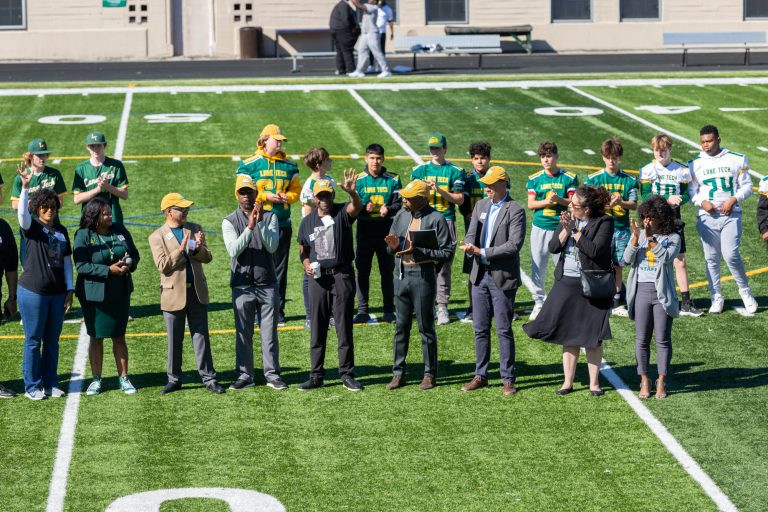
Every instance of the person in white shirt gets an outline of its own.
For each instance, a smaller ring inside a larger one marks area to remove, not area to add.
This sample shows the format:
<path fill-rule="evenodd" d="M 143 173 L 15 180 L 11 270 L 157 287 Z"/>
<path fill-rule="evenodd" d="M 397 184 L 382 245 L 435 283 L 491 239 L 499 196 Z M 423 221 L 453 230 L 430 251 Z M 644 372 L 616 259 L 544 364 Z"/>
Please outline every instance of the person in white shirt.
<path fill-rule="evenodd" d="M 746 311 L 751 314 L 757 310 L 757 303 L 752 295 L 739 249 L 742 234 L 741 209 L 740 203 L 752 194 L 752 183 L 749 173 L 749 166 L 746 156 L 721 147 L 718 129 L 714 126 L 708 125 L 700 129 L 700 141 L 702 150 L 698 157 L 687 163 L 692 177 L 690 191 L 691 201 L 699 207 L 697 229 L 701 237 L 706 261 L 706 275 L 711 296 L 710 313 L 722 313 L 724 305 L 724 298 L 721 291 L 720 272 L 720 260 L 721 254 L 738 286 Z"/>

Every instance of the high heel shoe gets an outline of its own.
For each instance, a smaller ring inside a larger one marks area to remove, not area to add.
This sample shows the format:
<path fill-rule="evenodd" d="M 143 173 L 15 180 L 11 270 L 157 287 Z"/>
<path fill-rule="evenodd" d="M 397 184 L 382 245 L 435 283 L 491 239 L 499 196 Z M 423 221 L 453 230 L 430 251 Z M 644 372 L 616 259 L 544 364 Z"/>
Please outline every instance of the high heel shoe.
<path fill-rule="evenodd" d="M 665 382 L 658 380 L 656 382 L 656 391 L 655 398 L 659 400 L 665 399 L 668 395 Z"/>
<path fill-rule="evenodd" d="M 643 381 L 641 381 L 639 395 L 638 393 L 638 398 L 643 399 L 647 399 L 649 398 L 651 393 L 650 390 L 650 382 L 647 380 Z"/>

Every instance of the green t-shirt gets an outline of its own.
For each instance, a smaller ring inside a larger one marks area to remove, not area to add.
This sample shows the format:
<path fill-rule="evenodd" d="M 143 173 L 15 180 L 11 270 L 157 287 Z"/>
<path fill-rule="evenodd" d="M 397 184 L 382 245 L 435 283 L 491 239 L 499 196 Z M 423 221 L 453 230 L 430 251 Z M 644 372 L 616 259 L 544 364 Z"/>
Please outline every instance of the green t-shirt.
<path fill-rule="evenodd" d="M 636 180 L 631 176 L 622 170 L 618 170 L 616 174 L 612 175 L 604 169 L 590 175 L 584 183 L 589 186 L 605 188 L 610 194 L 619 193 L 624 201 L 637 201 L 638 197 L 637 184 Z M 618 205 L 612 208 L 606 206 L 606 214 L 613 217 L 615 229 L 629 229 L 629 211 Z"/>
<path fill-rule="evenodd" d="M 440 189 L 454 193 L 459 192 L 464 193 L 464 186 L 465 172 L 460 168 L 447 161 L 442 165 L 435 165 L 431 162 L 416 167 L 412 170 L 411 177 L 412 180 L 418 179 L 428 181 L 434 181 Z M 436 192 L 431 192 L 429 198 L 429 204 L 438 211 L 443 214 L 446 220 L 456 221 L 456 205 L 444 199 L 441 195 Z"/>
<path fill-rule="evenodd" d="M 550 192 L 554 192 L 559 198 L 566 199 L 579 187 L 578 178 L 574 172 L 558 169 L 558 173 L 554 175 L 548 174 L 546 170 L 542 170 L 529 176 L 527 184 L 527 193 L 538 201 L 546 199 Z M 549 207 L 534 210 L 532 224 L 538 228 L 550 231 L 556 230 L 560 220 L 560 214 L 568 208 L 557 204 Z"/>
<path fill-rule="evenodd" d="M 254 156 L 241 162 L 235 174 L 245 174 L 250 176 L 257 185 L 258 193 L 257 200 L 263 202 L 265 210 L 270 211 L 278 218 L 278 223 L 281 228 L 291 227 L 290 204 L 299 200 L 301 192 L 301 185 L 298 180 L 298 166 L 291 161 L 285 160 L 286 156 L 281 152 L 273 158 L 269 158 L 259 150 Z M 265 198 L 267 193 L 275 194 L 284 192 L 288 197 L 287 203 L 275 203 L 267 202 Z"/>
<path fill-rule="evenodd" d="M 397 175 L 384 170 L 378 177 L 374 177 L 367 171 L 360 174 L 356 181 L 356 190 L 361 199 L 363 209 L 360 213 L 360 218 L 367 220 L 386 220 L 380 216 L 379 210 L 382 205 L 390 205 L 396 192 L 402 188 L 400 180 Z M 373 203 L 375 207 L 370 213 L 364 207 L 369 203 Z"/>
<path fill-rule="evenodd" d="M 29 190 L 30 195 L 35 192 L 42 189 L 50 189 L 59 194 L 65 193 L 67 190 L 64 180 L 59 170 L 46 166 L 40 174 L 33 174 L 30 181 Z M 13 181 L 11 200 L 18 200 L 22 190 L 22 185 L 20 176 L 16 175 Z"/>
<path fill-rule="evenodd" d="M 106 157 L 102 165 L 95 167 L 87 160 L 78 165 L 76 168 L 72 187 L 72 191 L 76 193 L 92 190 L 95 186 L 99 177 L 104 176 L 112 186 L 118 187 L 122 187 L 128 184 L 128 178 L 124 167 L 121 161 L 108 157 Z M 110 204 L 112 210 L 113 222 L 123 223 L 123 214 L 119 200 L 119 198 L 103 190 L 98 196 L 102 198 Z M 87 203 L 83 203 L 83 209 Z"/>

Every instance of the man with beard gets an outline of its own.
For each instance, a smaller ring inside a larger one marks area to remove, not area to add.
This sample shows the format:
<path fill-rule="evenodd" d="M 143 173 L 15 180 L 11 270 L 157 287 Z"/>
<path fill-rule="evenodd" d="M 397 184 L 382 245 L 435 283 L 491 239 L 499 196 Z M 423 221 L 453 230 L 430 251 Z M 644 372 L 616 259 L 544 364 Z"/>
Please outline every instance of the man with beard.
<path fill-rule="evenodd" d="M 389 250 L 395 254 L 398 278 L 395 282 L 396 329 L 394 339 L 394 354 L 393 377 L 386 389 L 393 390 L 406 385 L 406 359 L 413 316 L 415 312 L 422 343 L 424 363 L 424 376 L 419 388 L 424 391 L 435 387 L 438 363 L 434 308 L 437 289 L 437 275 L 440 266 L 450 259 L 453 249 L 452 240 L 448 225 L 443 215 L 429 204 L 430 189 L 425 181 L 415 179 L 400 191 L 404 207 L 395 218 L 390 232 L 385 238 Z M 426 242 L 414 241 L 414 236 L 435 236 L 437 242 L 436 247 L 428 248 Z"/>
<path fill-rule="evenodd" d="M 349 391 L 360 391 L 363 387 L 354 377 L 354 351 L 352 331 L 354 306 L 355 280 L 353 265 L 354 258 L 352 225 L 363 207 L 360 198 L 355 188 L 356 174 L 354 169 L 344 170 L 341 188 L 349 194 L 350 201 L 346 203 L 334 203 L 334 188 L 328 179 L 317 180 L 313 188 L 316 205 L 310 213 L 302 219 L 298 235 L 301 261 L 309 278 L 308 291 L 310 306 L 310 350 L 311 368 L 309 380 L 299 385 L 300 392 L 323 387 L 325 374 L 324 363 L 330 317 L 334 315 L 338 344 L 339 370 L 343 386 Z"/>
<path fill-rule="evenodd" d="M 277 279 L 272 255 L 277 248 L 279 241 L 278 217 L 271 212 L 263 210 L 262 204 L 256 201 L 257 186 L 250 176 L 239 174 L 236 179 L 235 192 L 239 207 L 221 222 L 224 242 L 231 261 L 231 275 L 230 282 L 236 330 L 236 363 L 238 378 L 229 388 L 239 390 L 254 386 L 254 367 L 253 344 L 254 322 L 259 314 L 263 371 L 267 386 L 277 390 L 284 390 L 288 387 L 280 377 L 279 356 L 276 315 L 279 305 Z"/>

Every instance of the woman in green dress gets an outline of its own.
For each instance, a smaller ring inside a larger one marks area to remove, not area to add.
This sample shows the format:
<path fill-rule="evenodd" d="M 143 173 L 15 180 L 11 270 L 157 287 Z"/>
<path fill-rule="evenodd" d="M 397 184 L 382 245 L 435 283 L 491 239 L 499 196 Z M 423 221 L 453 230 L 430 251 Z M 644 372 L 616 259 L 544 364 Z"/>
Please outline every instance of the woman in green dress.
<path fill-rule="evenodd" d="M 98 197 L 91 200 L 83 210 L 80 226 L 75 236 L 73 254 L 78 275 L 75 290 L 82 309 L 87 333 L 90 338 L 89 355 L 93 378 L 86 392 L 87 396 L 101 393 L 101 378 L 103 358 L 103 338 L 111 338 L 113 342 L 113 351 L 117 367 L 120 389 L 127 394 L 136 394 L 136 389 L 127 377 L 128 353 L 125 337 L 133 285 L 131 274 L 136 268 L 139 261 L 139 254 L 130 234 L 122 224 L 112 222 L 112 213 L 109 203 Z"/>

